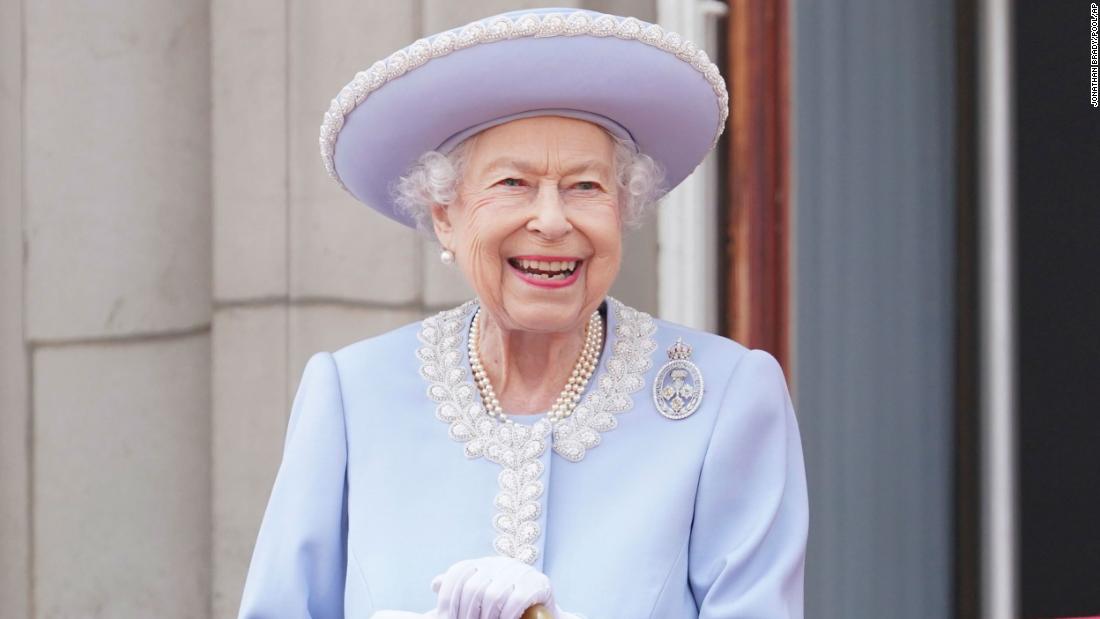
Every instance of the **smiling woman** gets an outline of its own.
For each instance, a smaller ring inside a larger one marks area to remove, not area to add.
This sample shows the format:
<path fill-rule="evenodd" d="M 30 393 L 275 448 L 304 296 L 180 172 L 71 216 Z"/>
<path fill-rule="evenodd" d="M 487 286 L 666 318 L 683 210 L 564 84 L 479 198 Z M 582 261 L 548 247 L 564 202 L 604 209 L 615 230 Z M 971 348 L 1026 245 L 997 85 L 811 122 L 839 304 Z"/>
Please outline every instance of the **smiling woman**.
<path fill-rule="evenodd" d="M 414 43 L 359 75 L 335 99 L 322 125 L 321 154 L 330 174 L 359 200 L 394 220 L 433 235 L 477 297 L 427 319 L 310 359 L 293 405 L 283 461 L 259 535 L 243 598 L 241 617 L 466 617 L 514 619 L 537 605 L 560 619 L 630 617 L 801 617 L 807 518 L 805 477 L 797 423 L 781 368 L 772 356 L 725 338 L 653 318 L 608 296 L 623 261 L 623 232 L 638 225 L 660 195 L 683 180 L 713 147 L 724 126 L 728 96 L 717 68 L 688 41 L 638 20 L 579 10 L 540 10 L 500 15 Z M 533 68 L 541 78 L 516 82 L 508 77 Z"/>

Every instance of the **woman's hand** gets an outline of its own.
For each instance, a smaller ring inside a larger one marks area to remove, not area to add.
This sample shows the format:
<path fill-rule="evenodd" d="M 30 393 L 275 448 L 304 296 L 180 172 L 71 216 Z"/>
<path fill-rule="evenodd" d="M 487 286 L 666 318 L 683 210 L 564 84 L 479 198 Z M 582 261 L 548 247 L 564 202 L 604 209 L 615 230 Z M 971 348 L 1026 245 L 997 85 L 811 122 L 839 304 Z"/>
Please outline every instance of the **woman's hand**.
<path fill-rule="evenodd" d="M 554 601 L 550 580 L 546 575 L 525 563 L 509 557 L 493 556 L 460 561 L 432 580 L 432 590 L 438 593 L 436 613 L 437 619 L 518 619 L 531 606 L 541 603 L 551 610 L 557 619 L 568 619 L 575 616 L 560 611 Z"/>

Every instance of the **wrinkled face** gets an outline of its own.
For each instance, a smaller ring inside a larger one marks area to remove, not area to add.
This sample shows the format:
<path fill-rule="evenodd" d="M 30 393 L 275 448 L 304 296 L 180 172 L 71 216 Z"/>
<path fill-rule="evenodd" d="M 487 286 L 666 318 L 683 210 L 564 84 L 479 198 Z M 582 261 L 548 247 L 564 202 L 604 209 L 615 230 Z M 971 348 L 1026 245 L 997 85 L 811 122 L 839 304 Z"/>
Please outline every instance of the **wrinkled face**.
<path fill-rule="evenodd" d="M 539 332 L 561 332 L 582 327 L 607 293 L 620 268 L 622 247 L 620 210 L 614 172 L 614 146 L 610 137 L 597 125 L 577 119 L 549 116 L 520 119 L 487 129 L 473 137 L 458 188 L 458 199 L 450 207 L 433 206 L 433 224 L 442 245 L 454 252 L 457 264 L 471 283 L 483 305 L 502 328 Z"/>

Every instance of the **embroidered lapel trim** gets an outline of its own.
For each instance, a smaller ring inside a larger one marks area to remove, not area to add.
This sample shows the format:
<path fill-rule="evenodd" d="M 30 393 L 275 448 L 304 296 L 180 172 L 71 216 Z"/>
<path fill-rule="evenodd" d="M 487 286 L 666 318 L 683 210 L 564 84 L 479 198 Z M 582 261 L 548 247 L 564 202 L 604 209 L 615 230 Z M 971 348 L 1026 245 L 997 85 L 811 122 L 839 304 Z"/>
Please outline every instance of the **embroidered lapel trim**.
<path fill-rule="evenodd" d="M 609 333 L 613 333 L 610 357 L 599 371 L 596 389 L 587 392 L 572 414 L 560 422 L 554 430 L 553 450 L 573 463 L 581 461 L 589 450 L 599 445 L 602 433 L 617 427 L 616 415 L 630 410 L 634 403 L 631 395 L 644 387 L 644 375 L 653 365 L 651 355 L 657 346 L 653 337 L 656 327 L 651 317 L 608 296 L 610 308 L 614 311 L 615 321 L 609 327 Z"/>
<path fill-rule="evenodd" d="M 498 510 L 492 524 L 499 534 L 493 543 L 497 553 L 534 564 L 539 552 L 533 544 L 541 533 L 538 521 L 543 491 L 541 455 L 546 451 L 547 439 L 553 431 L 553 450 L 564 458 L 576 463 L 600 443 L 601 434 L 616 427 L 615 415 L 629 411 L 633 406 L 632 394 L 644 387 L 644 375 L 652 366 L 651 354 L 658 347 L 653 337 L 656 327 L 651 316 L 608 296 L 609 313 L 608 332 L 611 337 L 611 356 L 597 370 L 596 388 L 588 391 L 573 413 L 554 428 L 548 419 L 542 418 L 532 424 L 507 424 L 490 417 L 477 397 L 465 352 L 469 316 L 477 306 L 476 299 L 423 320 L 418 338 L 423 345 L 417 351 L 421 375 L 428 383 L 427 396 L 437 403 L 436 418 L 449 424 L 449 434 L 452 439 L 463 443 L 466 458 L 483 457 L 502 466 L 498 479 L 501 489 L 494 502 Z"/>

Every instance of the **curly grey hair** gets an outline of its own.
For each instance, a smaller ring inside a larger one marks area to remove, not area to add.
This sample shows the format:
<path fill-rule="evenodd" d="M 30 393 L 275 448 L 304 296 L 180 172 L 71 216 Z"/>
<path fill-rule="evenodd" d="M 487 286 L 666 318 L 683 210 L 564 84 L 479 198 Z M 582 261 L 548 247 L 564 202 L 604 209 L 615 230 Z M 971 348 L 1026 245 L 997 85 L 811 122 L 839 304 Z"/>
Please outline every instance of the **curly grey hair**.
<path fill-rule="evenodd" d="M 457 198 L 457 186 L 466 163 L 471 140 L 467 138 L 446 155 L 434 150 L 424 153 L 410 168 L 406 174 L 395 181 L 391 189 L 398 209 L 415 222 L 419 231 L 431 238 L 435 238 L 430 209 L 432 204 L 451 205 Z M 603 129 L 613 142 L 614 150 L 613 158 L 623 224 L 625 229 L 632 230 L 640 226 L 645 217 L 654 207 L 664 192 L 664 171 L 659 163 L 649 156 L 636 150 L 633 142 L 619 137 Z"/>

